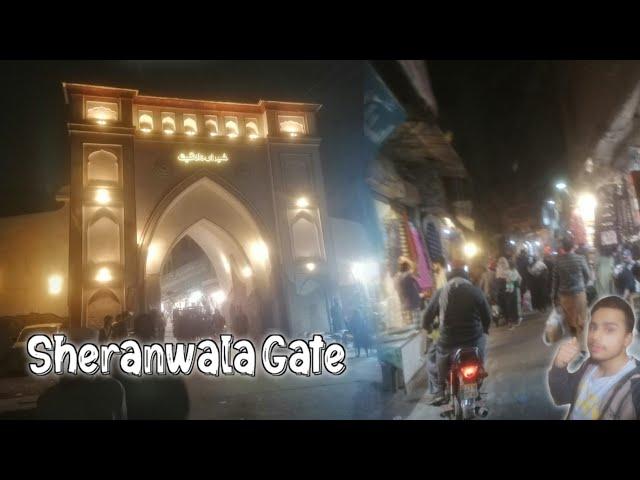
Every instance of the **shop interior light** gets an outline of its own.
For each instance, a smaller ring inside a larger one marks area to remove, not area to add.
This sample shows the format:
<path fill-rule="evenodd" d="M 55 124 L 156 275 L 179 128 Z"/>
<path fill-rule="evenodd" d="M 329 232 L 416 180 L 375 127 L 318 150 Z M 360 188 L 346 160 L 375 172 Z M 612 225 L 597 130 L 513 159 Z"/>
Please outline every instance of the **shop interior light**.
<path fill-rule="evenodd" d="M 190 293 L 188 300 L 190 304 L 197 303 L 201 300 L 203 295 L 201 291 L 197 290 Z"/>
<path fill-rule="evenodd" d="M 561 182 L 556 183 L 555 188 L 558 190 L 566 190 L 567 186 L 566 183 L 561 181 Z"/>
<path fill-rule="evenodd" d="M 98 125 L 106 125 L 106 123 L 107 123 L 105 119 L 97 119 L 96 122 Z"/>
<path fill-rule="evenodd" d="M 213 292 L 211 296 L 213 300 L 216 304 L 220 305 L 226 301 L 227 297 L 226 293 L 222 290 L 218 290 L 214 292 Z"/>
<path fill-rule="evenodd" d="M 593 222 L 595 219 L 595 210 L 597 206 L 597 201 L 594 195 L 590 193 L 583 193 L 578 196 L 577 206 L 578 212 L 584 221 Z"/>
<path fill-rule="evenodd" d="M 251 268 L 248 266 L 246 266 L 242 268 L 241 273 L 244 278 L 249 278 L 251 277 L 253 273 Z"/>
<path fill-rule="evenodd" d="M 555 205 L 555 201 L 551 200 L 549 200 L 546 202 L 550 205 Z"/>
<path fill-rule="evenodd" d="M 514 240 L 510 240 L 509 243 L 512 245 L 516 245 L 516 242 Z"/>
<path fill-rule="evenodd" d="M 359 282 L 366 283 L 375 278 L 378 274 L 378 263 L 371 261 L 367 261 L 365 262 L 353 262 L 351 266 L 351 271 L 354 278 Z"/>
<path fill-rule="evenodd" d="M 316 269 L 316 264 L 312 262 L 310 262 L 305 264 L 305 269 L 306 267 L 307 271 L 312 272 Z"/>
<path fill-rule="evenodd" d="M 170 128 L 166 128 L 162 131 L 167 135 L 172 135 L 174 134 L 174 130 Z"/>
<path fill-rule="evenodd" d="M 468 242 L 464 245 L 463 249 L 465 256 L 469 258 L 472 258 L 477 255 L 477 254 L 479 250 L 476 244 L 472 242 Z"/>
<path fill-rule="evenodd" d="M 237 133 L 229 133 L 228 136 L 229 138 L 233 139 L 239 136 L 238 135 Z"/>

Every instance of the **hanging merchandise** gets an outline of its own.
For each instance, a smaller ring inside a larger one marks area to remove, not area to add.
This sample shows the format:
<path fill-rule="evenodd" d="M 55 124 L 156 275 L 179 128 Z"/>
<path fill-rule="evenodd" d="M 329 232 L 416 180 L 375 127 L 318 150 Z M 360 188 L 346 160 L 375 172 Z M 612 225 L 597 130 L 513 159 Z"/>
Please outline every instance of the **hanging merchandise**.
<path fill-rule="evenodd" d="M 630 174 L 624 176 L 624 184 L 626 188 L 626 195 L 628 207 L 631 215 L 631 227 L 630 236 L 632 237 L 632 241 L 637 239 L 637 233 L 640 226 L 640 212 L 636 192 L 632 175 Z"/>
<path fill-rule="evenodd" d="M 615 193 L 616 189 L 615 184 L 610 184 L 600 187 L 597 192 L 596 227 L 596 236 L 595 243 L 600 249 L 604 248 L 609 249 L 617 247 L 620 242 L 617 221 Z"/>
<path fill-rule="evenodd" d="M 587 234 L 585 226 L 583 220 L 581 216 L 574 211 L 571 215 L 569 225 L 569 229 L 574 239 L 575 245 L 587 245 Z"/>
<path fill-rule="evenodd" d="M 439 233 L 437 228 L 433 221 L 431 221 L 426 218 L 423 221 L 423 231 L 426 238 L 426 243 L 429 256 L 432 260 L 443 257 L 443 249 Z"/>
<path fill-rule="evenodd" d="M 425 253 L 422 247 L 422 241 L 416 228 L 409 222 L 410 233 L 416 250 L 417 279 L 421 289 L 424 291 L 432 288 L 433 284 Z"/>
<path fill-rule="evenodd" d="M 386 269 L 392 277 L 397 273 L 397 261 L 400 256 L 402 256 L 402 242 L 400 232 L 402 230 L 400 222 L 394 215 L 388 215 L 384 220 L 385 233 Z"/>
<path fill-rule="evenodd" d="M 402 222 L 403 232 L 406 248 L 403 253 L 407 257 L 415 264 L 417 260 L 416 246 L 414 243 L 411 233 L 409 225 L 408 216 L 406 210 L 402 212 Z"/>
<path fill-rule="evenodd" d="M 632 241 L 632 237 L 636 235 L 637 228 L 635 223 L 631 197 L 627 185 L 626 179 L 622 177 L 616 187 L 615 199 L 616 201 L 616 210 L 618 231 L 623 241 Z"/>

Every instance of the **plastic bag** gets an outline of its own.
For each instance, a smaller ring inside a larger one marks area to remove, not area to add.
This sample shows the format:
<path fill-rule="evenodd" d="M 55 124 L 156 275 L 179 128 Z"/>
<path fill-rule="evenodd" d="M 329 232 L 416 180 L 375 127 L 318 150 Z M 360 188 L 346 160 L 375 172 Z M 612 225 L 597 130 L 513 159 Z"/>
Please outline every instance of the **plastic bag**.
<path fill-rule="evenodd" d="M 564 335 L 565 331 L 564 322 L 564 316 L 559 308 L 553 308 L 545 324 L 543 335 L 543 341 L 545 345 L 549 346 L 561 339 Z"/>
<path fill-rule="evenodd" d="M 531 294 L 530 290 L 527 290 L 522 297 L 522 311 L 527 313 L 532 311 L 532 301 Z"/>

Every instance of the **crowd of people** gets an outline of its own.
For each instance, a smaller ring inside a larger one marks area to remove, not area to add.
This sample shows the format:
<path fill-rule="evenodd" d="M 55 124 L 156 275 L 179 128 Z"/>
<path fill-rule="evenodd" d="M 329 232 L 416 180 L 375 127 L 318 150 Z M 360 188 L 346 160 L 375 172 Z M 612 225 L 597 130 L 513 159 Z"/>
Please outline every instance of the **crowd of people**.
<path fill-rule="evenodd" d="M 547 312 L 551 306 L 558 306 L 571 320 L 577 315 L 582 316 L 588 305 L 592 304 L 598 297 L 615 294 L 629 300 L 631 295 L 640 291 L 638 281 L 640 277 L 640 261 L 634 258 L 630 249 L 606 250 L 602 249 L 594 255 L 583 246 L 576 247 L 571 237 L 562 239 L 562 244 L 557 254 L 553 254 L 550 247 L 545 247 L 542 257 L 531 255 L 524 249 L 512 257 L 503 256 L 497 260 L 491 259 L 482 275 L 477 280 L 477 284 L 483 291 L 492 308 L 495 325 L 499 325 L 501 318 L 511 329 L 521 323 L 523 312 L 530 311 Z"/>

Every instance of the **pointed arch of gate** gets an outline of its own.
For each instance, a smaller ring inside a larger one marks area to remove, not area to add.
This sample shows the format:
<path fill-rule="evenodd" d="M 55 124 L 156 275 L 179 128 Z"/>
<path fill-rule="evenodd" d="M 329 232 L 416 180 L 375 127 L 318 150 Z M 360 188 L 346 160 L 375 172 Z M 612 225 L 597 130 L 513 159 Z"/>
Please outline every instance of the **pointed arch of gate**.
<path fill-rule="evenodd" d="M 242 194 L 222 179 L 209 171 L 201 170 L 186 178 L 168 191 L 154 209 L 145 224 L 140 239 L 138 261 L 138 309 L 144 311 L 149 307 L 149 289 L 147 284 L 150 272 L 157 274 L 164 257 L 177 240 L 186 234 L 197 225 L 209 224 L 213 225 L 239 246 L 243 260 L 251 261 L 247 254 L 251 237 L 268 245 L 275 245 L 275 238 L 256 209 Z M 263 268 L 254 261 L 250 265 L 254 273 L 254 287 L 262 298 L 271 297 L 272 303 L 283 306 L 282 288 L 278 280 L 280 276 L 277 271 L 279 261 L 277 248 L 269 248 L 269 258 Z M 214 217 L 222 211 L 223 207 L 232 211 L 236 222 L 226 220 L 233 228 Z M 188 214 L 183 218 L 175 213 L 179 208 L 185 209 L 189 203 L 197 202 L 198 197 L 207 200 L 197 203 L 197 208 L 184 210 Z M 169 239 L 154 253 L 155 240 L 163 235 Z M 153 265 L 149 265 L 149 250 L 158 257 Z M 273 305 L 268 315 L 275 314 L 281 310 Z M 170 227 L 165 224 L 172 219 L 178 226 Z M 239 235 L 238 223 L 244 225 L 242 235 Z M 187 218 L 193 211 L 193 219 Z"/>

